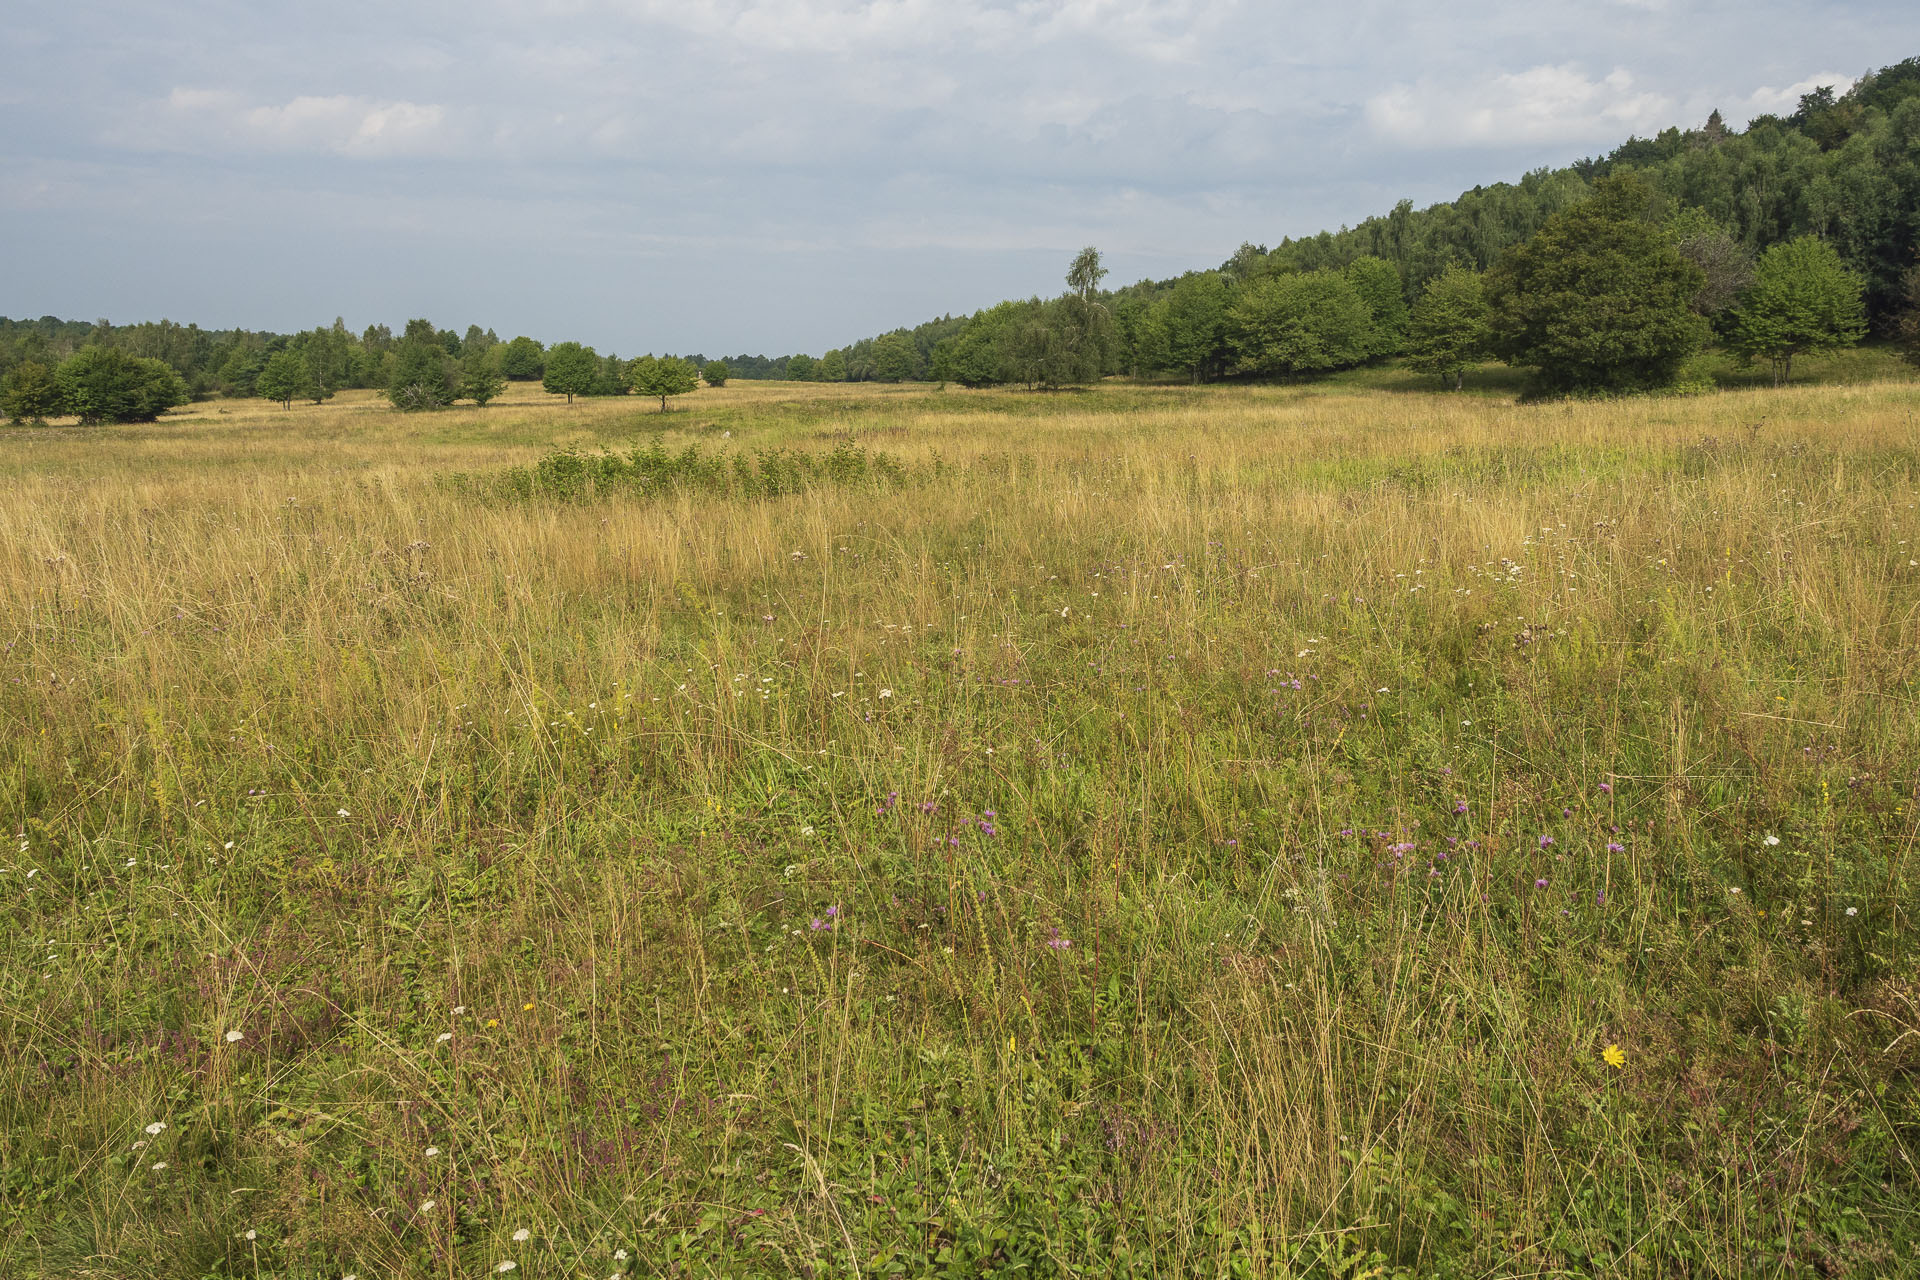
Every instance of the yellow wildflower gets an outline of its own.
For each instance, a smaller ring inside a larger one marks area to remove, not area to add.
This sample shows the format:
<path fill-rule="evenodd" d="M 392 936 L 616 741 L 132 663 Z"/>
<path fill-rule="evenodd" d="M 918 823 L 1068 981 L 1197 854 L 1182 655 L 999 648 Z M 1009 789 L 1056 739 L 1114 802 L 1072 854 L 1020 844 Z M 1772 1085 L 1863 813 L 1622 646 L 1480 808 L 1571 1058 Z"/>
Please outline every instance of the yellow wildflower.
<path fill-rule="evenodd" d="M 1624 1069 L 1627 1058 L 1626 1051 L 1616 1043 L 1611 1043 L 1603 1050 L 1602 1057 L 1606 1063 L 1616 1069 Z"/>

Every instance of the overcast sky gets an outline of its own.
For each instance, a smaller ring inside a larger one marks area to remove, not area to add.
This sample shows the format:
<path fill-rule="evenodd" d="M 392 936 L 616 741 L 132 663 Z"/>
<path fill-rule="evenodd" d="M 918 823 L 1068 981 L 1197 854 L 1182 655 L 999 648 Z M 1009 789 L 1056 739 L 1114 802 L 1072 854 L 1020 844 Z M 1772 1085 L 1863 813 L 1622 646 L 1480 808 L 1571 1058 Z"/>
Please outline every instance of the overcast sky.
<path fill-rule="evenodd" d="M 297 330 L 343 315 L 353 328 L 417 316 L 618 351 L 806 352 L 1012 296 L 1056 292 L 1074 250 L 1099 245 L 1117 283 L 1220 263 L 1243 239 L 1271 243 L 1382 213 L 1403 196 L 1422 205 L 1722 110 L 1732 124 L 1920 51 L 1920 6 L 1908 0 L 1829 4 L 1655 0 L 1256 3 L 1227 0 L 484 0 L 287 5 L 231 0 L 68 0 L 10 11 L 0 81 L 0 313 Z"/>

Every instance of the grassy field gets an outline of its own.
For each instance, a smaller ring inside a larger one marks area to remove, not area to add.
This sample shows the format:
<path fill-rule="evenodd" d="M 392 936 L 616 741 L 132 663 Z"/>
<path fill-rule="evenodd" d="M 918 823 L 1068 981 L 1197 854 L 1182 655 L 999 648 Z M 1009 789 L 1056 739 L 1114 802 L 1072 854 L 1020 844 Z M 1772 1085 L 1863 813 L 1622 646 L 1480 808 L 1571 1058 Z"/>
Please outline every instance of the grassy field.
<path fill-rule="evenodd" d="M 1920 384 L 1892 379 L 1593 404 L 1515 404 L 1510 389 L 1438 396 L 1395 374 L 1304 387 L 1106 388 L 1061 394 L 737 383 L 658 414 L 636 400 L 563 405 L 522 388 L 488 409 L 402 417 L 352 393 L 323 408 L 204 404 L 147 427 L 0 429 L 0 813 L 16 835 L 0 855 L 0 1275 L 30 1277 L 1151 1276 L 1155 1277 L 1886 1276 L 1920 1273 L 1920 923 Z"/>

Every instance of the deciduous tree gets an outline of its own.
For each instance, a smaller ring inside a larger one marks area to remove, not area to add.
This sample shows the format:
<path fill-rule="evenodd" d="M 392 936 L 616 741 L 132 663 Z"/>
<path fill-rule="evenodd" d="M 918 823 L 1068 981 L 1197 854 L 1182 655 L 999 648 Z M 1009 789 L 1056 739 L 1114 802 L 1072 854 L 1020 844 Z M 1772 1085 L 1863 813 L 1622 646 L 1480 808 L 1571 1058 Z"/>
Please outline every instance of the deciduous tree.
<path fill-rule="evenodd" d="M 63 409 L 78 416 L 82 424 L 155 421 L 166 409 L 187 402 L 188 392 L 181 377 L 162 360 L 132 356 L 114 347 L 92 346 L 80 350 L 59 365 L 54 374 Z"/>
<path fill-rule="evenodd" d="M 292 400 L 303 396 L 314 379 L 304 354 L 289 348 L 284 348 L 270 357 L 254 382 L 255 391 L 260 396 L 282 404 L 283 408 L 290 409 Z"/>
<path fill-rule="evenodd" d="M 1236 368 L 1245 373 L 1286 376 L 1350 367 L 1370 358 L 1373 339 L 1372 316 L 1364 300 L 1341 273 L 1332 269 L 1263 278 L 1242 290 L 1228 317 L 1229 340 L 1236 357 Z"/>
<path fill-rule="evenodd" d="M 1789 379 L 1795 355 L 1831 351 L 1856 344 L 1867 332 L 1862 279 L 1844 266 L 1835 250 L 1823 240 L 1810 234 L 1773 246 L 1760 256 L 1752 282 L 1733 313 L 1733 344 L 1743 355 L 1764 357 L 1772 363 L 1776 385 Z"/>
<path fill-rule="evenodd" d="M 668 412 L 668 397 L 694 392 L 699 383 L 699 372 L 691 361 L 678 357 L 657 357 L 647 355 L 635 359 L 627 366 L 628 379 L 635 392 L 641 395 L 659 398 L 661 413 Z"/>
<path fill-rule="evenodd" d="M 43 423 L 48 417 L 57 415 L 61 410 L 60 394 L 52 370 L 37 360 L 25 360 L 10 370 L 0 385 L 0 409 L 16 422 Z"/>
<path fill-rule="evenodd" d="M 1431 281 L 1411 310 L 1408 331 L 1408 367 L 1434 375 L 1457 390 L 1462 386 L 1465 367 L 1486 355 L 1489 336 L 1487 304 L 1480 275 L 1454 264 Z"/>
<path fill-rule="evenodd" d="M 569 405 L 577 395 L 589 394 L 600 372 L 600 359 L 594 350 L 576 342 L 563 342 L 554 345 L 546 354 L 542 380 L 543 387 L 549 394 L 565 394 Z"/>

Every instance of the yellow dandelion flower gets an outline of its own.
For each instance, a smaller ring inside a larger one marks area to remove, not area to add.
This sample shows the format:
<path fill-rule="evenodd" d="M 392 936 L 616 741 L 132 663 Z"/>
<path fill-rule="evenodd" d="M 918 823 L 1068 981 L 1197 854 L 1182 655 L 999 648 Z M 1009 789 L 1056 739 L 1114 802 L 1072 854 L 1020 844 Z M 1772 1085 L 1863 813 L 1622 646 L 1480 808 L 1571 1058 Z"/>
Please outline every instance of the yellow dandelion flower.
<path fill-rule="evenodd" d="M 1603 1050 L 1602 1058 L 1608 1065 L 1616 1069 L 1624 1069 L 1627 1058 L 1626 1051 L 1616 1043 L 1611 1043 Z"/>
<path fill-rule="evenodd" d="M 523 1012 L 529 1012 L 534 1010 L 535 1006 L 533 1002 L 529 1002 L 523 1005 Z"/>
<path fill-rule="evenodd" d="M 498 1027 L 499 1023 L 497 1018 L 489 1018 L 485 1024 L 487 1028 L 494 1028 Z"/>

